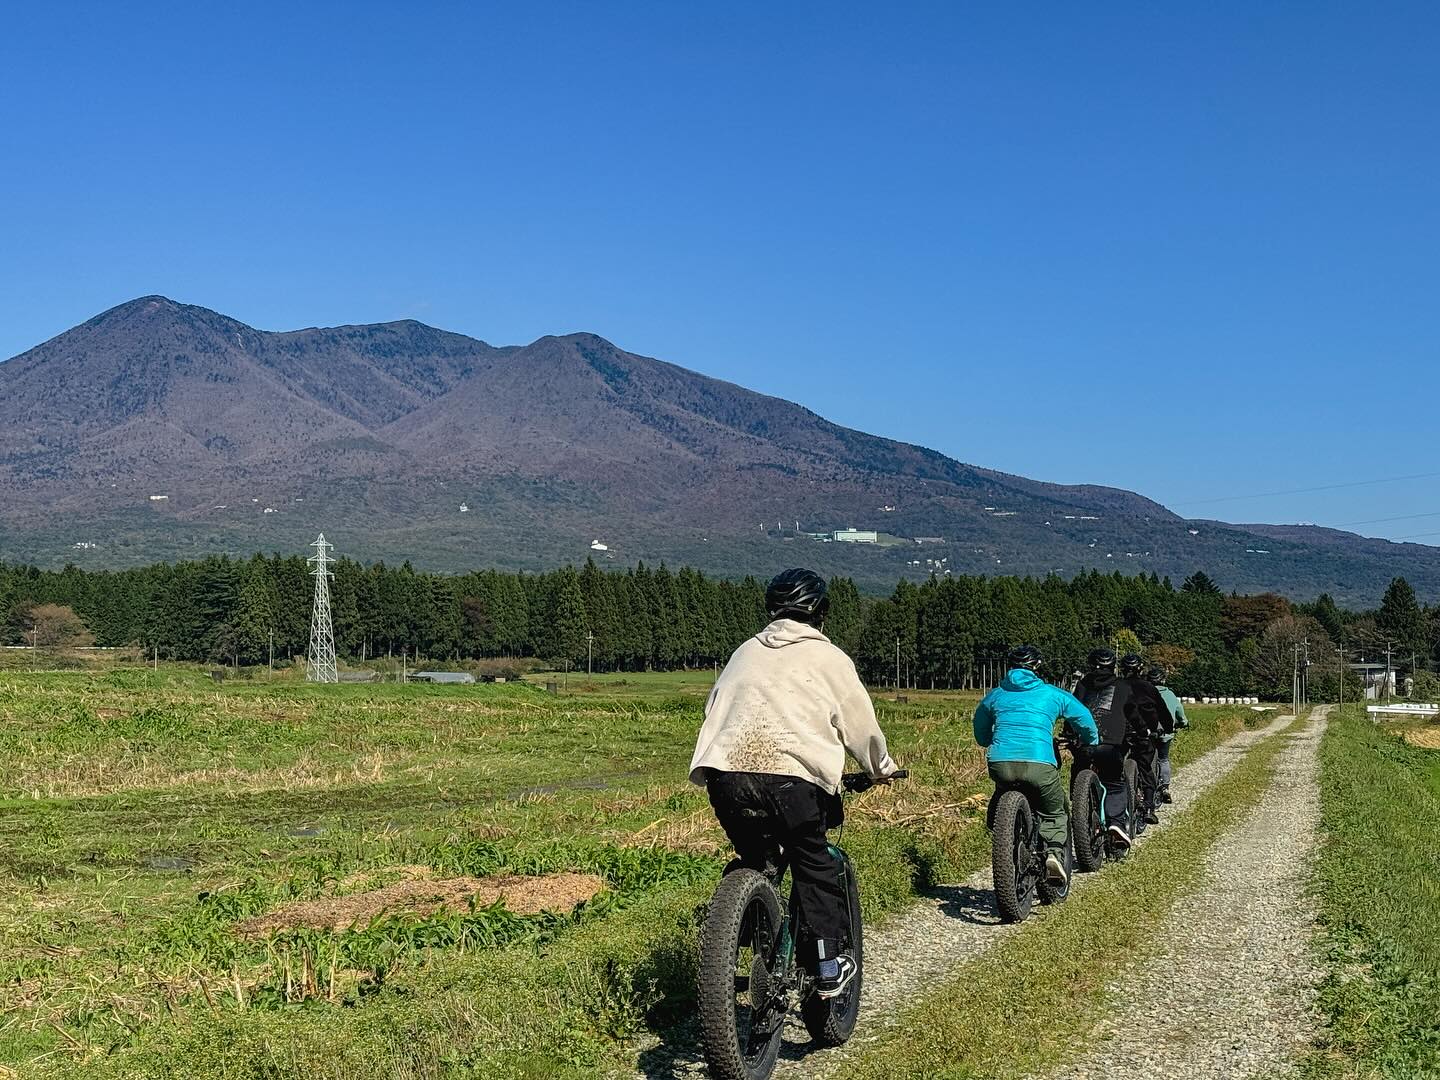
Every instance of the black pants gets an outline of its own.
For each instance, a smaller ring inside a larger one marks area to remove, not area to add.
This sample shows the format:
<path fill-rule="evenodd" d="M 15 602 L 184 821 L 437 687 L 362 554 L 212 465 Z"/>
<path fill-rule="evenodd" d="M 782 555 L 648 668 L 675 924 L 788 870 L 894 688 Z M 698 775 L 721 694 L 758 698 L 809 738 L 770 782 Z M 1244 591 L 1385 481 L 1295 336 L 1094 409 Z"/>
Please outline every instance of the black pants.
<path fill-rule="evenodd" d="M 1127 831 L 1131 831 L 1129 788 L 1124 775 L 1125 751 L 1123 746 L 1103 743 L 1076 749 L 1076 769 L 1088 767 L 1093 768 L 1105 788 L 1104 812 L 1107 824 L 1118 824 Z"/>
<path fill-rule="evenodd" d="M 846 897 L 840 881 L 838 861 L 829 852 L 826 832 L 843 822 L 842 799 L 805 780 L 781 775 L 731 772 L 714 774 L 706 784 L 711 804 L 742 865 L 764 872 L 789 866 L 792 876 L 792 895 L 810 937 L 816 942 L 813 956 L 802 956 L 808 962 L 835 956 L 849 931 Z"/>
<path fill-rule="evenodd" d="M 1156 742 L 1149 738 L 1142 738 L 1137 740 L 1130 752 L 1137 765 L 1137 785 L 1140 805 L 1143 810 L 1152 810 L 1157 806 L 1158 770 Z"/>

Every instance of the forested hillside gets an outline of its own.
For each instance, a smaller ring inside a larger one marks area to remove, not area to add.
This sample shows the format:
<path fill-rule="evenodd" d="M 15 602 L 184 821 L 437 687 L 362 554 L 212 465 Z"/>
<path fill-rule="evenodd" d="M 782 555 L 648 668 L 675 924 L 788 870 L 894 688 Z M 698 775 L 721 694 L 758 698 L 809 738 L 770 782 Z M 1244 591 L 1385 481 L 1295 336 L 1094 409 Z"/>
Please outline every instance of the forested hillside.
<path fill-rule="evenodd" d="M 1425 611 L 1404 579 L 1394 581 L 1376 613 L 1343 613 L 1328 596 L 1302 606 L 1272 594 L 1226 596 L 1201 572 L 1176 587 L 1166 578 L 1090 572 L 1073 579 L 945 576 L 917 585 L 903 580 L 885 599 L 863 595 L 849 578 L 832 578 L 833 609 L 826 628 L 873 684 L 894 684 L 898 659 L 901 684 L 920 688 L 974 686 L 992 680 L 1007 645 L 1028 640 L 1046 650 L 1051 678 L 1060 682 L 1101 642 L 1139 650 L 1173 672 L 1176 689 L 1199 694 L 1248 693 L 1288 694 L 1296 642 L 1308 642 L 1313 693 L 1334 693 L 1340 648 L 1382 650 L 1388 641 L 1400 668 L 1428 667 L 1440 635 L 1440 609 Z M 685 567 L 602 571 L 592 562 L 543 574 L 480 572 L 452 576 L 340 559 L 332 586 L 337 648 L 351 660 L 403 654 L 436 659 L 527 658 L 605 671 L 691 668 L 723 663 L 735 646 L 764 623 L 762 582 L 721 580 Z M 282 663 L 307 651 L 312 582 L 303 557 L 256 556 L 248 560 L 217 558 L 122 571 L 48 570 L 0 564 L 0 605 L 10 643 L 138 645 L 166 660 L 263 664 L 272 645 Z M 67 625 L 55 610 L 73 609 L 80 621 Z"/>

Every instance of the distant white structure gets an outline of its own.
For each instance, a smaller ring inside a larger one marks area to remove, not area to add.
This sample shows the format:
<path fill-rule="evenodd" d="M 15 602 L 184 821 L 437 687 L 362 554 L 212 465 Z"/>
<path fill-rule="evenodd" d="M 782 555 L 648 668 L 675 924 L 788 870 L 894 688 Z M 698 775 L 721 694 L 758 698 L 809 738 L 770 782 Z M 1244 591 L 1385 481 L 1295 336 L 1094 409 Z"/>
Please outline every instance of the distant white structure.
<path fill-rule="evenodd" d="M 328 566 L 330 545 L 321 533 L 311 546 L 316 548 L 316 555 L 306 560 L 312 565 L 311 574 L 316 578 L 306 676 L 307 682 L 324 683 L 338 683 L 338 677 L 330 601 L 329 580 L 333 575 Z"/>
<path fill-rule="evenodd" d="M 878 542 L 878 532 L 871 530 L 858 530 L 851 528 L 834 531 L 830 537 L 837 542 L 842 542 L 866 544 L 873 544 Z"/>
<path fill-rule="evenodd" d="M 609 550 L 608 545 L 597 539 L 591 542 L 590 547 L 591 550 L 603 552 Z"/>
<path fill-rule="evenodd" d="M 271 514 L 277 511 L 272 507 L 265 507 L 263 511 L 264 514 Z"/>
<path fill-rule="evenodd" d="M 462 502 L 459 507 L 459 513 L 465 513 L 469 512 L 469 508 L 467 504 Z"/>
<path fill-rule="evenodd" d="M 148 497 L 151 502 L 168 501 L 169 497 L 167 494 L 153 494 Z"/>

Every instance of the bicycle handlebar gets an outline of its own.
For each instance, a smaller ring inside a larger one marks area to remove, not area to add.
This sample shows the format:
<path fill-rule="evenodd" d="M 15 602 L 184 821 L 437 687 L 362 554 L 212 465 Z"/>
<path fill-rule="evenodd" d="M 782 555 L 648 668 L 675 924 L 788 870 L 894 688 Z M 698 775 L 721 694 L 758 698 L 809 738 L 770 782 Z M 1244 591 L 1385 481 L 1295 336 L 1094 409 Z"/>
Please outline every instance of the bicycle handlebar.
<path fill-rule="evenodd" d="M 887 783 L 894 780 L 908 778 L 908 769 L 899 769 L 885 778 L 877 779 L 871 777 L 865 773 L 851 773 L 842 775 L 842 785 L 845 790 L 852 793 L 860 793 L 878 784 Z"/>

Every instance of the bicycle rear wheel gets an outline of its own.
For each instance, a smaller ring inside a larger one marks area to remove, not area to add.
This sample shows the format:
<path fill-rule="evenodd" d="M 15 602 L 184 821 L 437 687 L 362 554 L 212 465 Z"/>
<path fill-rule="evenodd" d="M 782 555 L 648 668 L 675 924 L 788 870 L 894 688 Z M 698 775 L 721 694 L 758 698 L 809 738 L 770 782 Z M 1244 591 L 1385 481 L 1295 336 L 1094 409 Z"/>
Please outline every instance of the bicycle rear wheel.
<path fill-rule="evenodd" d="M 842 879 L 846 890 L 849 925 L 847 949 L 857 965 L 857 971 L 852 981 L 844 992 L 832 998 L 823 998 L 812 992 L 804 1000 L 801 1007 L 802 1018 L 813 1041 L 820 1047 L 834 1047 L 845 1043 L 853 1032 L 858 1018 L 864 970 L 863 963 L 863 929 L 857 883 L 853 865 L 848 857 L 837 848 L 832 848 L 841 864 Z"/>
<path fill-rule="evenodd" d="M 724 876 L 715 892 L 700 933 L 697 997 L 703 1051 L 712 1075 L 723 1080 L 763 1080 L 770 1075 L 779 1052 L 783 1031 L 789 959 L 782 945 L 783 921 L 779 893 L 764 875 L 749 869 L 738 869 Z"/>
<path fill-rule="evenodd" d="M 1021 922 L 1027 917 L 1033 904 L 1042 867 L 1037 867 L 1035 859 L 1034 819 L 1029 802 L 1021 791 L 1012 790 L 1004 792 L 996 806 L 992 839 L 992 871 L 997 910 L 1003 922 Z"/>
<path fill-rule="evenodd" d="M 1124 779 L 1127 786 L 1130 810 L 1131 837 L 1137 837 L 1143 833 L 1146 826 L 1144 818 L 1144 811 L 1139 802 L 1138 765 L 1134 758 L 1128 757 L 1124 761 L 1123 772 Z"/>
<path fill-rule="evenodd" d="M 1076 862 L 1080 870 L 1091 872 L 1099 870 L 1104 863 L 1106 847 L 1106 826 L 1103 813 L 1105 789 L 1097 774 L 1092 769 L 1086 768 L 1076 772 L 1072 785 L 1071 829 Z"/>

